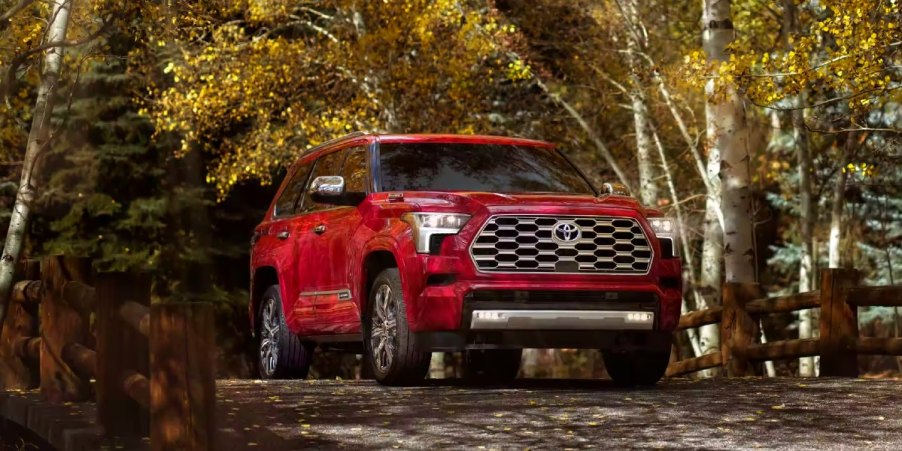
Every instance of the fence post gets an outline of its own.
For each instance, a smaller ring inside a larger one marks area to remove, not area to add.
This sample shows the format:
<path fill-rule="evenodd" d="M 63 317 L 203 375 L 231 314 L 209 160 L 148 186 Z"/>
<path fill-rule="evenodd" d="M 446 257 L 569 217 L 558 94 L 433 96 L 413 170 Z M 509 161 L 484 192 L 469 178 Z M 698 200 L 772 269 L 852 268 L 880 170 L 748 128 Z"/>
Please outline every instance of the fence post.
<path fill-rule="evenodd" d="M 38 305 L 33 303 L 22 303 L 11 301 L 7 307 L 8 311 L 4 324 L 0 324 L 0 391 L 33 388 L 39 384 L 39 376 L 36 365 L 31 365 L 16 354 L 15 344 L 22 338 L 37 336 L 38 330 Z M 16 269 L 16 276 L 13 280 L 40 280 L 40 260 L 26 260 L 20 262 Z"/>
<path fill-rule="evenodd" d="M 144 305 L 150 305 L 150 278 L 145 274 L 117 272 L 98 273 L 96 285 L 98 338 L 97 343 L 97 410 L 98 422 L 107 436 L 147 436 L 149 417 L 147 411 L 136 401 L 127 394 L 123 388 L 123 382 L 129 373 L 138 372 L 148 375 L 149 357 L 148 340 L 122 320 L 119 312 L 122 305 L 129 300 Z"/>
<path fill-rule="evenodd" d="M 857 307 L 849 305 L 847 301 L 848 297 L 847 289 L 858 284 L 859 272 L 853 269 L 838 269 L 831 268 L 821 270 L 820 297 L 820 306 L 821 310 L 819 327 L 820 333 L 820 376 L 835 377 L 858 377 L 858 361 L 855 345 L 859 335 L 857 313 Z"/>
<path fill-rule="evenodd" d="M 754 343 L 758 332 L 758 327 L 745 308 L 745 303 L 760 297 L 760 286 L 756 284 L 726 282 L 723 286 L 723 309 L 721 325 L 721 343 L 722 361 L 728 377 L 755 376 L 755 368 L 746 357 L 746 351 L 749 345 Z"/>
<path fill-rule="evenodd" d="M 90 284 L 91 274 L 91 260 L 87 258 L 56 256 L 46 258 L 41 266 L 43 294 L 41 305 L 41 331 L 40 382 L 42 397 L 51 402 L 85 401 L 90 398 L 90 381 L 79 376 L 62 360 L 63 350 L 67 345 L 74 343 L 86 343 L 89 338 L 89 321 L 68 305 L 62 297 L 62 288 L 66 282 L 72 280 Z"/>
<path fill-rule="evenodd" d="M 214 319 L 212 305 L 205 303 L 184 303 L 180 304 L 158 304 L 151 307 L 151 446 L 154 451 L 162 451 L 176 449 L 189 451 L 210 450 L 214 447 L 215 370 Z"/>

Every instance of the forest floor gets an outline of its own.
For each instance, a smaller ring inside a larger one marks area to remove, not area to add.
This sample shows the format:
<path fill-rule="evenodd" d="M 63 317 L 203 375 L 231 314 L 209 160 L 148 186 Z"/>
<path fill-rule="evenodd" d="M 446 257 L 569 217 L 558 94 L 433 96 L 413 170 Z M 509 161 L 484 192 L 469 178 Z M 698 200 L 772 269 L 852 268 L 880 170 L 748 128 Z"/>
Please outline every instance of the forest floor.
<path fill-rule="evenodd" d="M 389 449 L 464 448 L 469 449 L 698 448 L 721 449 L 750 448 L 785 449 L 902 449 L 902 381 L 857 379 L 723 379 L 698 380 L 672 379 L 648 389 L 619 389 L 606 380 L 520 380 L 507 387 L 474 387 L 455 380 L 431 380 L 418 387 L 382 387 L 372 381 L 311 380 L 307 381 L 218 381 L 219 450 L 257 449 L 274 450 L 305 449 Z"/>

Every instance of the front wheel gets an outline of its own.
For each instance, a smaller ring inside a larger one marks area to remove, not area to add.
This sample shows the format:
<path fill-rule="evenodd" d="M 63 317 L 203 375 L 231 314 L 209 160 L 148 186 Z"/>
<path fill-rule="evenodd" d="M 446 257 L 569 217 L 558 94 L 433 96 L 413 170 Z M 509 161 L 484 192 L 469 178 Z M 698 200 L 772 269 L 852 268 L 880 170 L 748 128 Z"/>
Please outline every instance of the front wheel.
<path fill-rule="evenodd" d="M 406 316 L 405 300 L 401 285 L 399 270 L 395 268 L 388 268 L 379 273 L 374 282 L 369 299 L 369 308 L 364 337 L 364 343 L 374 378 L 380 383 L 386 385 L 403 385 L 415 383 L 424 379 L 429 366 L 431 353 L 423 350 L 418 347 L 410 330 Z"/>
<path fill-rule="evenodd" d="M 665 374 L 669 361 L 670 355 L 669 351 L 641 351 L 625 352 L 603 351 L 603 358 L 606 369 L 609 375 L 617 385 L 630 386 L 638 385 L 643 386 L 654 386 Z"/>

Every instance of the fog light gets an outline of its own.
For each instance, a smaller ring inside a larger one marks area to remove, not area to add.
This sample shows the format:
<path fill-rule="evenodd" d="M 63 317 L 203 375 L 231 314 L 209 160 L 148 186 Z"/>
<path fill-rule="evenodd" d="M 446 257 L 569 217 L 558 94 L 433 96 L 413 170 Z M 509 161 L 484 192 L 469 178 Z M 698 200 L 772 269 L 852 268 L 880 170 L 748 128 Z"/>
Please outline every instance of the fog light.
<path fill-rule="evenodd" d="M 626 319 L 629 322 L 651 322 L 653 319 L 653 313 L 637 312 L 631 312 L 627 314 Z"/>

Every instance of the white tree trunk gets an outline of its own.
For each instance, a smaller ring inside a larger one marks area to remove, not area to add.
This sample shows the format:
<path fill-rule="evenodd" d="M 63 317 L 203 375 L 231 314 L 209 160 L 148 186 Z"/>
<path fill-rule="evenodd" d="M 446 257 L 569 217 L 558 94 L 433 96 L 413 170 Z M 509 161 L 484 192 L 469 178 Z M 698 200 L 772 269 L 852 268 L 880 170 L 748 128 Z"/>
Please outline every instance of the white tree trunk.
<path fill-rule="evenodd" d="M 812 165 L 810 153 L 809 138 L 804 126 L 803 110 L 798 109 L 791 112 L 793 131 L 793 137 L 796 150 L 799 175 L 799 208 L 800 254 L 799 292 L 808 292 L 813 290 L 816 283 L 813 226 L 815 212 L 812 197 L 811 175 Z M 799 339 L 806 339 L 812 338 L 815 325 L 814 312 L 810 309 L 806 309 L 799 312 Z M 816 372 L 814 357 L 801 357 L 799 361 L 799 375 L 803 377 L 814 377 Z M 801 104 L 801 100 L 798 96 L 794 102 L 797 107 Z"/>
<path fill-rule="evenodd" d="M 847 178 L 847 171 L 846 167 L 850 161 L 855 143 L 855 133 L 849 132 L 844 146 L 843 153 L 840 163 L 841 167 L 837 175 L 838 179 L 834 188 L 834 195 L 832 200 L 831 217 L 828 251 L 828 266 L 831 268 L 840 268 L 842 264 L 841 244 L 842 234 L 842 217 L 844 206 L 844 200 Z"/>
<path fill-rule="evenodd" d="M 442 379 L 446 378 L 445 369 L 445 365 L 444 361 L 445 353 L 443 352 L 433 352 L 431 356 L 429 375 L 429 379 Z"/>
<path fill-rule="evenodd" d="M 639 76 L 640 66 L 636 57 L 643 47 L 642 36 L 635 0 L 626 0 L 621 3 L 623 18 L 627 26 L 626 41 L 626 59 L 630 75 L 630 89 L 628 94 L 631 102 L 636 142 L 636 150 L 639 180 L 639 197 L 643 204 L 649 206 L 657 206 L 658 192 L 654 165 L 652 155 L 652 142 L 650 134 L 650 125 L 645 92 Z"/>
<path fill-rule="evenodd" d="M 644 100 L 644 96 L 641 92 L 641 87 L 634 86 L 634 91 L 632 97 L 632 107 L 636 140 L 637 158 L 639 181 L 639 197 L 644 205 L 653 207 L 657 206 L 658 192 L 651 150 L 651 142 L 648 131 L 648 112 Z"/>
<path fill-rule="evenodd" d="M 718 219 L 720 212 L 720 188 L 721 184 L 718 175 L 720 168 L 720 154 L 718 148 L 709 147 L 707 170 L 713 190 L 707 196 L 704 223 L 704 240 L 700 265 L 699 290 L 702 294 L 704 302 L 698 305 L 697 309 L 710 308 L 721 304 L 721 288 L 723 280 L 723 235 L 721 225 Z M 705 325 L 699 329 L 699 340 L 702 354 L 720 352 L 719 324 Z M 701 372 L 701 376 L 708 377 L 718 374 L 719 370 L 711 369 Z"/>
<path fill-rule="evenodd" d="M 45 51 L 43 59 L 43 70 L 33 113 L 33 120 L 28 137 L 21 177 L 0 262 L 0 324 L 3 324 L 11 294 L 14 271 L 21 254 L 29 219 L 30 212 L 36 197 L 41 158 L 50 146 L 51 134 L 51 118 L 54 106 L 54 92 L 58 82 L 64 47 L 55 45 Z M 63 42 L 66 37 L 72 0 L 50 0 L 51 6 L 44 44 Z"/>
<path fill-rule="evenodd" d="M 813 230 L 816 212 L 812 196 L 812 185 L 811 181 L 812 163 L 810 152 L 810 140 L 804 121 L 804 111 L 800 108 L 805 102 L 805 92 L 803 91 L 792 99 L 792 104 L 795 109 L 790 113 L 793 132 L 793 144 L 796 151 L 799 180 L 799 224 L 800 248 L 799 292 L 808 292 L 813 290 L 816 285 L 816 260 Z M 783 0 L 783 14 L 784 44 L 788 51 L 794 47 L 787 37 L 791 33 L 798 32 L 797 8 L 794 0 Z M 807 309 L 799 312 L 799 338 L 807 339 L 812 338 L 815 325 L 814 311 Z M 801 357 L 799 361 L 799 375 L 805 377 L 816 376 L 816 365 L 814 357 Z"/>
<path fill-rule="evenodd" d="M 533 378 L 536 376 L 539 363 L 539 356 L 540 350 L 538 349 L 528 348 L 523 350 L 522 359 L 522 365 L 523 377 L 529 378 Z"/>
<path fill-rule="evenodd" d="M 722 182 L 721 205 L 723 221 L 724 250 L 723 255 L 725 280 L 732 282 L 756 282 L 755 252 L 750 191 L 750 169 L 744 107 L 733 86 L 720 86 L 716 96 L 711 95 L 714 91 L 714 81 L 710 80 L 706 88 L 707 98 L 706 106 L 707 140 L 710 147 L 719 151 L 721 161 L 720 174 Z M 726 48 L 734 41 L 734 31 L 731 19 L 731 0 L 705 0 L 703 44 L 709 60 L 724 62 L 730 58 Z"/>

